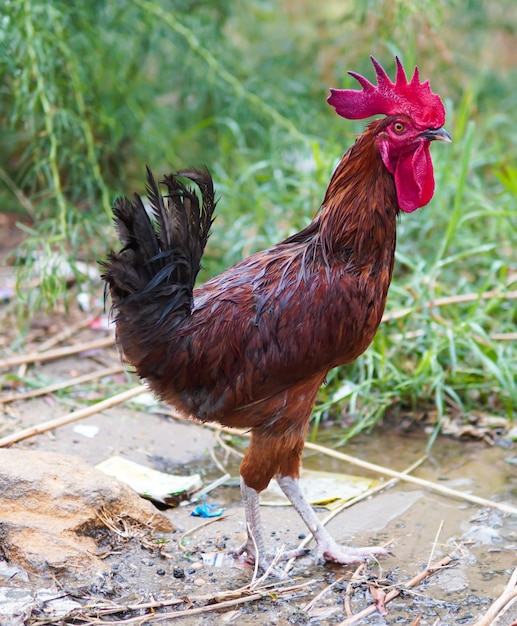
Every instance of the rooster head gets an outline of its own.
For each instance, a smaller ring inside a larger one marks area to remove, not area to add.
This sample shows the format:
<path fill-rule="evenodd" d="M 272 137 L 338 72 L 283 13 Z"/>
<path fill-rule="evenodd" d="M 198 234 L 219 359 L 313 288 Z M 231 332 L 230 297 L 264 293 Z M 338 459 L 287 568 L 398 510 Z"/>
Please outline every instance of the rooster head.
<path fill-rule="evenodd" d="M 397 70 L 395 83 L 391 80 L 385 71 L 375 58 L 371 57 L 377 77 L 377 86 L 373 84 L 360 74 L 349 72 L 361 85 L 362 90 L 347 90 L 332 89 L 328 101 L 336 110 L 339 115 L 348 119 L 363 119 L 380 113 L 388 116 L 376 128 L 376 139 L 381 157 L 385 166 L 394 177 L 399 207 L 405 212 L 411 212 L 425 205 L 431 200 L 434 190 L 434 176 L 429 147 L 432 140 L 450 142 L 451 138 L 443 126 L 445 122 L 445 110 L 441 98 L 432 92 L 428 81 L 421 83 L 418 68 L 415 68 L 412 78 L 408 81 L 405 71 L 398 57 L 396 57 Z"/>

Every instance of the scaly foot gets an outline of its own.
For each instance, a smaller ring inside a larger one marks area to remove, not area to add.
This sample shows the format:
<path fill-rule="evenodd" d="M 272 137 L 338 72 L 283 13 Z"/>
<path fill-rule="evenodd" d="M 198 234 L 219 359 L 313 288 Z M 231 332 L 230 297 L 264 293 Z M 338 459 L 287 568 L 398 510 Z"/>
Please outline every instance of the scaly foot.
<path fill-rule="evenodd" d="M 262 574 L 267 571 L 272 576 L 279 579 L 284 579 L 288 578 L 287 574 L 281 569 L 276 566 L 277 564 L 288 561 L 293 558 L 298 558 L 306 555 L 311 551 L 305 547 L 291 550 L 284 551 L 280 554 L 271 554 L 267 553 L 258 555 L 258 569 Z M 231 554 L 237 559 L 242 558 L 248 564 L 253 567 L 256 563 L 255 548 L 254 544 L 250 545 L 246 542 Z"/>
<path fill-rule="evenodd" d="M 385 556 L 389 554 L 386 549 L 379 546 L 371 547 L 351 547 L 341 546 L 334 541 L 330 536 L 319 541 L 316 552 L 316 563 L 321 564 L 327 561 L 330 561 L 345 565 L 361 563 L 378 556 Z"/>
<path fill-rule="evenodd" d="M 277 481 L 282 490 L 299 514 L 311 532 L 317 544 L 316 557 L 316 562 L 321 564 L 328 560 L 345 565 L 364 562 L 370 558 L 388 555 L 387 551 L 381 547 L 373 547 L 357 548 L 340 546 L 330 535 L 316 515 L 313 509 L 303 496 L 298 479 L 287 476 L 276 476 Z"/>
<path fill-rule="evenodd" d="M 266 552 L 265 545 L 262 534 L 260 518 L 259 497 L 257 491 L 247 486 L 241 477 L 241 492 L 245 511 L 247 526 L 247 539 L 242 546 L 233 552 L 234 557 L 238 558 L 242 557 L 245 562 L 253 567 L 257 561 L 259 570 L 263 573 L 267 571 L 273 576 L 280 578 L 286 578 L 287 576 L 280 568 L 272 567 L 272 562 L 279 563 L 303 556 L 310 551 L 303 548 L 283 552 L 281 555 L 275 556 Z"/>

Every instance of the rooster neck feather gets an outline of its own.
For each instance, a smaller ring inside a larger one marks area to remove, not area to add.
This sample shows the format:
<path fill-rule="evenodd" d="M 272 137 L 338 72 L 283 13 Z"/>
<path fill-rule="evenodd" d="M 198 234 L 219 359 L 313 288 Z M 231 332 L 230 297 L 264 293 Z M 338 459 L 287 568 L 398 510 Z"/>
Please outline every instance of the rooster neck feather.
<path fill-rule="evenodd" d="M 399 210 L 393 177 L 387 170 L 382 161 L 375 138 L 382 121 L 372 122 L 366 131 L 347 152 L 343 157 L 337 167 L 328 186 L 321 210 L 317 217 L 323 253 L 327 258 L 349 256 L 365 262 L 379 254 L 379 247 L 394 248 L 396 219 Z"/>

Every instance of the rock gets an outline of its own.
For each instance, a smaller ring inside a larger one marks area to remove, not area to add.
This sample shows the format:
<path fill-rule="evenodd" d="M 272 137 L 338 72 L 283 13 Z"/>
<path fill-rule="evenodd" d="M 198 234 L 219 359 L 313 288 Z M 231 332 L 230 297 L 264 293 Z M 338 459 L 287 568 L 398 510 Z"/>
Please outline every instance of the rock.
<path fill-rule="evenodd" d="M 35 573 L 75 571 L 86 571 L 90 568 L 105 569 L 103 562 L 97 555 L 99 549 L 98 542 L 117 538 L 116 528 L 135 528 L 144 536 L 153 531 L 170 532 L 174 529 L 169 521 L 155 509 L 151 503 L 139 497 L 131 488 L 74 457 L 55 453 L 14 449 L 0 449 L 0 557 Z"/>

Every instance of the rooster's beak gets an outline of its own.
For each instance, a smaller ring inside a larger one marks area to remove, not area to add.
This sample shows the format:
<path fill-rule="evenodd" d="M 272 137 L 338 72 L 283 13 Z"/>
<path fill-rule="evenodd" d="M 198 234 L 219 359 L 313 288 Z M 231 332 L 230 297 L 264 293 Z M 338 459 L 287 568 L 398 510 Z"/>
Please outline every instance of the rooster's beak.
<path fill-rule="evenodd" d="M 431 141 L 436 140 L 442 141 L 448 143 L 450 143 L 452 140 L 448 132 L 443 128 L 438 129 L 430 129 L 422 133 L 421 132 L 421 136 Z"/>

